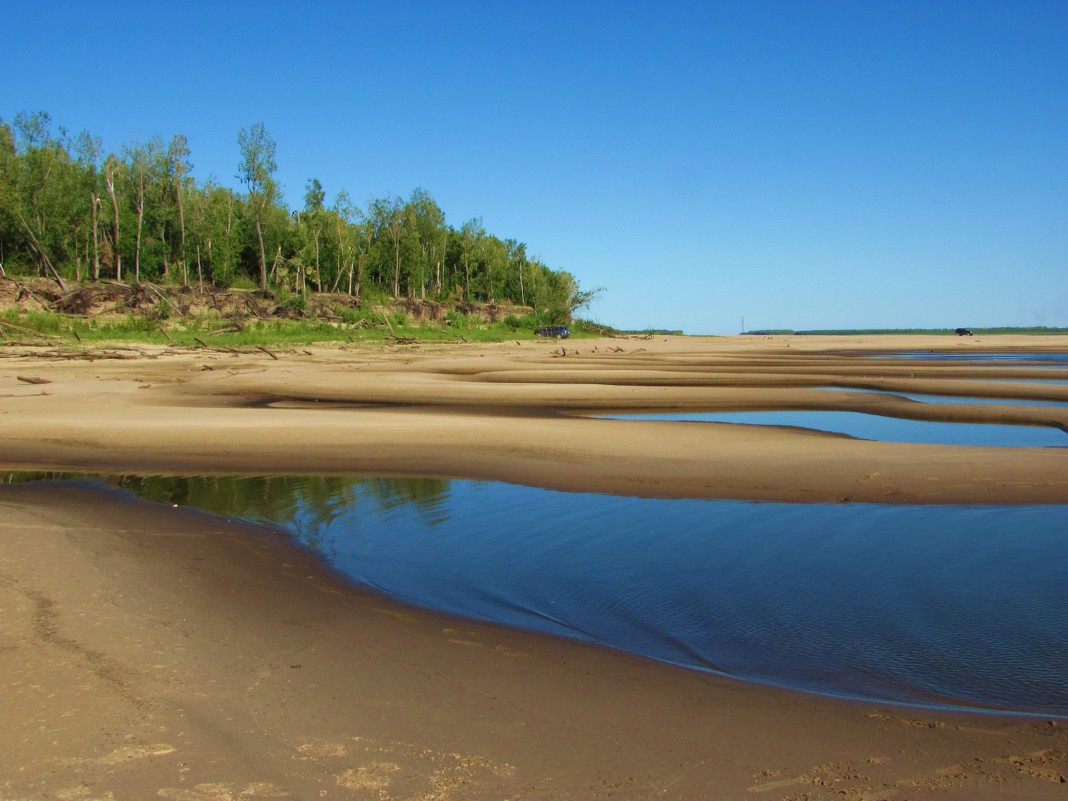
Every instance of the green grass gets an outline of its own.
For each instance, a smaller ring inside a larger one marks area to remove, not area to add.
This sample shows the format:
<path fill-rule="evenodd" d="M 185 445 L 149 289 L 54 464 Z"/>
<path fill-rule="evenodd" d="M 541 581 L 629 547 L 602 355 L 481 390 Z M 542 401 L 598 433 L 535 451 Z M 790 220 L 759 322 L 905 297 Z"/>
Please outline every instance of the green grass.
<path fill-rule="evenodd" d="M 366 309 L 336 309 L 340 321 L 300 318 L 294 319 L 244 320 L 239 331 L 225 330 L 233 324 L 228 320 L 215 317 L 198 319 L 172 316 L 158 321 L 136 314 L 106 318 L 80 318 L 42 312 L 5 312 L 0 317 L 1 342 L 10 341 L 68 344 L 153 344 L 163 346 L 201 347 L 199 340 L 210 346 L 227 348 L 272 347 L 282 348 L 334 343 L 381 343 L 407 339 L 422 343 L 467 341 L 486 343 L 536 339 L 528 318 L 487 323 L 473 315 L 455 314 L 444 323 L 413 324 L 403 311 L 390 313 L 388 327 L 383 314 Z M 574 338 L 586 338 L 597 334 L 573 328 Z"/>

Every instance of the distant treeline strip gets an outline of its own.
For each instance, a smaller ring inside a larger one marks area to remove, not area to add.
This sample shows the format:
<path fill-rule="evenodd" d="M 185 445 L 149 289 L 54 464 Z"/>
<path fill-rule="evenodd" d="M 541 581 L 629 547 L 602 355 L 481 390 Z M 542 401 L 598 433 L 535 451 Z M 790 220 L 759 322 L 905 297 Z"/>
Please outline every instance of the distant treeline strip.
<path fill-rule="evenodd" d="M 528 253 L 525 243 L 488 234 L 478 217 L 456 228 L 446 224 L 444 213 L 427 191 L 417 187 L 408 199 L 372 196 L 363 209 L 354 204 L 346 191 L 337 191 L 330 206 L 319 179 L 308 179 L 302 210 L 287 209 L 276 182 L 275 144 L 260 122 L 238 132 L 236 167 L 244 192 L 193 178 L 188 143 L 182 134 L 124 146 L 121 153 L 104 153 L 100 139 L 84 131 L 76 135 L 54 128 L 49 113 L 17 113 L 10 125 L 0 119 L 0 275 L 39 273 L 63 285 L 64 279 L 151 282 L 220 287 L 241 286 L 290 291 L 343 292 L 358 297 L 401 297 L 460 302 L 507 302 L 532 307 L 545 324 L 566 323 L 574 310 L 589 303 L 597 291 L 582 291 L 571 273 L 552 269 Z"/>
<path fill-rule="evenodd" d="M 909 335 L 955 335 L 957 330 L 952 328 L 940 329 L 929 329 L 907 328 L 905 329 L 821 329 L 803 330 L 781 329 L 765 329 L 742 332 L 746 335 Z M 976 334 L 1068 334 L 1068 327 L 1008 327 L 974 328 L 967 329 Z"/>

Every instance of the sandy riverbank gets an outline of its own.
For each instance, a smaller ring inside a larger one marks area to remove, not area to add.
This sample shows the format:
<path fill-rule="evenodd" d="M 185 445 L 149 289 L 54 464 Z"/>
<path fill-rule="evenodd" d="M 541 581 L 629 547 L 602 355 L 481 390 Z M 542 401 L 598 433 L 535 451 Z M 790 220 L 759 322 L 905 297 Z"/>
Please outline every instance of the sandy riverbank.
<path fill-rule="evenodd" d="M 268 353 L 97 351 L 91 360 L 39 349 L 0 352 L 0 469 L 57 469 L 147 473 L 403 472 L 501 480 L 560 489 L 667 497 L 715 497 L 797 501 L 867 501 L 903 503 L 1058 502 L 1068 501 L 1068 469 L 1060 449 L 952 447 L 864 441 L 799 429 L 590 419 L 580 414 L 606 410 L 834 409 L 933 420 L 1052 425 L 1068 430 L 1068 408 L 981 404 L 921 404 L 884 393 L 893 391 L 1068 400 L 1068 386 L 1032 382 L 1066 377 L 1065 369 L 886 359 L 872 351 L 892 349 L 1068 349 L 1068 340 L 1054 337 L 836 337 L 604 340 L 600 341 L 308 351 L 273 358 Z M 875 389 L 876 394 L 830 391 L 820 387 Z"/>
<path fill-rule="evenodd" d="M 1068 767 L 1068 733 L 1048 721 L 940 714 L 821 698 L 723 680 L 580 645 L 414 611 L 346 587 L 278 535 L 181 510 L 125 501 L 91 490 L 0 486 L 0 663 L 4 703 L 0 799 L 173 799 L 209 801 L 250 798 L 527 799 L 1062 799 Z"/>
<path fill-rule="evenodd" d="M 3 682 L 0 799 L 172 798 L 208 801 L 243 798 L 536 799 L 1063 799 L 1068 768 L 1066 728 L 1042 720 L 941 714 L 819 698 L 682 671 L 612 652 L 411 610 L 347 587 L 278 534 L 80 488 L 0 486 L 0 673 Z M 749 432 L 704 423 L 676 437 L 657 424 L 575 419 L 560 413 L 613 408 L 852 408 L 875 403 L 886 413 L 921 413 L 907 404 L 809 388 L 822 385 L 982 394 L 1011 386 L 991 379 L 1045 378 L 1034 369 L 896 362 L 838 351 L 941 347 L 983 350 L 1022 345 L 1000 338 L 905 340 L 636 340 L 361 351 L 314 350 L 309 354 L 153 353 L 132 358 L 70 359 L 59 353 L 8 350 L 0 361 L 0 467 L 153 472 L 349 472 L 381 470 L 511 479 L 533 484 L 656 495 L 683 494 L 830 500 L 840 497 L 907 502 L 1068 500 L 1068 468 L 1061 450 L 897 446 L 794 431 Z M 1038 415 L 1065 424 L 1064 411 L 953 405 L 936 410 L 950 419 Z M 1068 400 L 1068 386 L 1013 382 L 1013 396 Z M 1022 346 L 1066 349 L 1068 342 L 1023 338 Z"/>

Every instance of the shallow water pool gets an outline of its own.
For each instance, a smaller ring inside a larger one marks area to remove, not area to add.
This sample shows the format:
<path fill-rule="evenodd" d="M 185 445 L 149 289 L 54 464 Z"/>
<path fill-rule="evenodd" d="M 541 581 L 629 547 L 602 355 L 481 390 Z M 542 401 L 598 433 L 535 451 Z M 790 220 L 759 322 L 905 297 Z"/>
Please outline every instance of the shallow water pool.
<path fill-rule="evenodd" d="M 939 395 L 919 393 L 892 393 L 919 402 L 941 404 L 992 404 L 1026 406 L 1068 407 L 1068 401 L 998 398 L 983 398 L 963 396 Z"/>
<path fill-rule="evenodd" d="M 793 504 L 695 500 L 663 500 L 566 493 L 495 483 L 433 479 L 276 477 L 272 478 L 124 479 L 123 485 L 150 499 L 193 506 L 283 527 L 349 579 L 403 601 L 456 614 L 603 644 L 685 667 L 819 693 L 908 704 L 1003 710 L 1068 718 L 1068 505 L 1016 507 Z"/>
<path fill-rule="evenodd" d="M 849 387 L 830 386 L 828 387 L 813 387 L 820 390 L 887 395 L 891 395 L 925 403 L 946 404 L 966 404 L 983 405 L 987 404 L 1031 406 L 1068 407 L 1068 401 L 965 396 L 907 392 L 902 392 L 894 390 L 872 389 Z"/>
<path fill-rule="evenodd" d="M 1016 352 L 977 352 L 905 351 L 877 354 L 889 358 L 986 362 L 999 362 L 1010 363 L 1015 366 L 1058 367 L 1068 367 L 1068 353 Z"/>
<path fill-rule="evenodd" d="M 792 426 L 844 434 L 862 439 L 897 442 L 952 445 L 1036 447 L 1068 447 L 1068 433 L 1054 427 L 965 423 L 949 423 L 915 420 L 855 412 L 803 410 L 797 411 L 681 412 L 604 415 L 612 419 L 711 422 L 757 425 Z"/>

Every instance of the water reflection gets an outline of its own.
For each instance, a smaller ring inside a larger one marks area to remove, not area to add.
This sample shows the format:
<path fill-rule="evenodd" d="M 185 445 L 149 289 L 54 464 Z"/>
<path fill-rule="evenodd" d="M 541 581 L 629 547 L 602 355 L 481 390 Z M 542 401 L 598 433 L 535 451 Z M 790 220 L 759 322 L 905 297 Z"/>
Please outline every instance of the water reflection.
<path fill-rule="evenodd" d="M 153 500 L 183 504 L 284 527 L 350 579 L 410 603 L 474 618 L 591 641 L 692 668 L 811 691 L 884 701 L 1001 709 L 1068 718 L 1068 552 L 1063 539 L 1068 506 L 1013 507 L 836 505 L 647 499 L 564 493 L 486 482 L 364 477 L 185 478 L 125 478 L 112 482 Z"/>
<path fill-rule="evenodd" d="M 416 518 L 420 526 L 433 527 L 445 519 L 450 486 L 449 480 L 422 477 L 346 476 L 156 476 L 120 475 L 100 477 L 95 475 L 45 472 L 9 473 L 2 478 L 8 483 L 56 480 L 76 480 L 102 482 L 109 486 L 130 491 L 145 500 L 201 510 L 228 517 L 236 517 L 261 524 L 284 526 L 303 544 L 318 549 L 336 518 L 371 508 L 378 517 L 396 514 Z"/>

